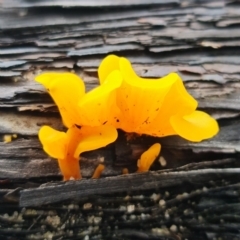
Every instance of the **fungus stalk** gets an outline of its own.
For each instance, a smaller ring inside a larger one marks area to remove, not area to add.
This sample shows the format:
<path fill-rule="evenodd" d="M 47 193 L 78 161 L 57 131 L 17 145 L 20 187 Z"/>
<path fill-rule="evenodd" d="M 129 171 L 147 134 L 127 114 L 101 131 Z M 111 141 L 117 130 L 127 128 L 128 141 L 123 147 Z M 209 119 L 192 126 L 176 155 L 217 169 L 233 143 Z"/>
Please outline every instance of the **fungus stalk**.
<path fill-rule="evenodd" d="M 95 179 L 100 178 L 100 177 L 102 173 L 105 168 L 106 167 L 102 164 L 99 164 L 95 170 L 92 176 L 92 179 Z"/>
<path fill-rule="evenodd" d="M 81 177 L 79 161 L 79 157 L 82 152 L 94 150 L 103 147 L 116 140 L 117 136 L 117 130 L 113 127 L 103 125 L 105 126 L 93 127 L 84 126 L 80 128 L 76 126 L 69 128 L 67 132 L 61 132 L 51 128 L 52 127 L 44 126 L 39 130 L 39 138 L 43 146 L 44 151 L 48 153 L 52 158 L 58 159 L 58 163 L 63 176 L 65 180 L 76 179 L 80 179 Z"/>

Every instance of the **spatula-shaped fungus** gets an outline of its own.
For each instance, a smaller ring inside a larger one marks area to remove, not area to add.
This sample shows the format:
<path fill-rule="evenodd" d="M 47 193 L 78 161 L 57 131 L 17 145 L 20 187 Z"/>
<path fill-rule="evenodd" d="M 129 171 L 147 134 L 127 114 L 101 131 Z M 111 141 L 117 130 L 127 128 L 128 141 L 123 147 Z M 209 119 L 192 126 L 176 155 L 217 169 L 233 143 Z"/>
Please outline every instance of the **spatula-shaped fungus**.
<path fill-rule="evenodd" d="M 130 63 L 126 58 L 109 55 L 102 62 L 99 67 L 98 72 L 101 85 L 105 82 L 111 72 L 117 70 L 121 72 L 123 79 L 121 86 L 116 89 L 116 102 L 120 110 L 120 114 L 115 122 L 115 126 L 127 132 L 134 132 L 140 134 L 144 134 L 161 137 L 171 135 L 179 135 L 188 140 L 196 142 L 212 137 L 218 132 L 218 124 L 212 117 L 205 113 L 199 111 L 195 111 L 197 107 L 197 101 L 187 92 L 179 75 L 175 73 L 171 73 L 163 78 L 155 79 L 147 79 L 139 77 L 134 71 Z M 187 123 L 191 128 L 188 132 Z M 200 124 L 201 120 L 205 123 Z M 111 80 L 114 81 L 113 77 Z"/>

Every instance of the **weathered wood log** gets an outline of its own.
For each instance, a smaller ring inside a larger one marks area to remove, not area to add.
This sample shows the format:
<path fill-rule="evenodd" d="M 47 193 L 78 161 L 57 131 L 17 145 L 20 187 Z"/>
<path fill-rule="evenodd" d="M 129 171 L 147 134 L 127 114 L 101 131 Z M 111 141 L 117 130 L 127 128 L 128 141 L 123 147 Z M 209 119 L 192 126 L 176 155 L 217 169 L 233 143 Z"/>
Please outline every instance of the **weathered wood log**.
<path fill-rule="evenodd" d="M 56 184 L 49 184 L 45 187 L 41 186 L 37 189 L 24 190 L 20 192 L 20 207 L 39 206 L 49 203 L 52 203 L 77 198 L 81 198 L 99 194 L 104 194 L 128 191 L 145 190 L 181 185 L 186 182 L 201 181 L 207 181 L 211 179 L 220 178 L 226 175 L 231 175 L 231 177 L 238 176 L 240 172 L 240 169 L 235 168 L 233 169 L 211 169 L 199 170 L 172 172 L 161 173 L 155 172 L 150 172 L 148 173 L 124 175 L 119 177 L 113 177 L 97 179 L 82 180 Z"/>
<path fill-rule="evenodd" d="M 7 134 L 17 134 L 18 138 L 7 144 L 0 142 L 0 237 L 4 239 L 133 239 L 218 239 L 240 239 L 239 228 L 239 185 L 240 107 L 240 60 L 239 56 L 240 36 L 240 6 L 238 1 L 181 1 L 177 0 L 159 1 L 109 1 L 105 0 L 95 1 L 45 1 L 9 0 L 0 2 L 0 138 Z M 177 137 L 171 137 L 159 139 L 143 136 L 132 141 L 127 145 L 119 138 L 116 143 L 100 150 L 86 153 L 81 156 L 81 170 L 84 178 L 90 178 L 100 159 L 104 158 L 105 170 L 100 180 L 85 179 L 78 182 L 58 183 L 48 183 L 52 181 L 60 181 L 61 177 L 56 161 L 50 159 L 43 151 L 37 137 L 37 132 L 42 125 L 47 124 L 58 129 L 63 129 L 59 114 L 55 105 L 42 86 L 34 82 L 34 76 L 45 71 L 72 71 L 81 76 L 88 91 L 98 84 L 97 68 L 102 58 L 111 52 L 129 58 L 138 74 L 144 77 L 160 77 L 172 72 L 179 72 L 187 89 L 199 101 L 199 108 L 209 113 L 219 121 L 221 131 L 214 139 L 195 144 L 191 143 Z M 159 141 L 162 145 L 161 156 L 167 165 L 161 165 L 157 159 L 150 173 L 121 176 L 122 168 L 127 166 L 131 173 L 135 172 L 137 158 L 149 145 Z M 19 198 L 22 206 L 38 205 L 37 207 L 19 208 Z M 129 178 L 135 184 L 133 189 L 129 184 Z"/>

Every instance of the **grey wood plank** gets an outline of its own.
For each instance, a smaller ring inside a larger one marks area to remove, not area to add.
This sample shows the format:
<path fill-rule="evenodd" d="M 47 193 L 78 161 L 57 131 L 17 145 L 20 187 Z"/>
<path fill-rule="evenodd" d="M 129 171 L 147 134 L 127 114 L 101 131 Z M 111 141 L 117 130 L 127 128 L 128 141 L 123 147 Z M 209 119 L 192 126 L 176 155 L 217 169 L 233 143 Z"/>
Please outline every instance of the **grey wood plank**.
<path fill-rule="evenodd" d="M 180 185 L 184 182 L 199 181 L 210 179 L 214 179 L 216 177 L 221 177 L 225 175 L 229 175 L 236 176 L 240 174 L 240 169 L 236 168 L 232 169 L 217 169 L 195 170 L 184 172 L 184 171 L 165 173 L 151 172 L 139 174 L 133 174 L 107 178 L 82 180 L 78 181 L 72 181 L 40 187 L 41 188 L 23 190 L 20 194 L 20 207 L 35 206 L 77 198 L 82 198 L 88 196 L 99 194 L 118 193 L 116 192 L 150 189 L 154 189 L 160 187 L 168 187 L 176 185 Z"/>
<path fill-rule="evenodd" d="M 155 0 L 151 0 L 147 2 L 143 0 L 130 0 L 132 1 L 126 0 L 117 0 L 113 2 L 110 0 L 102 0 L 98 1 L 94 0 L 82 1 L 76 1 L 72 0 L 68 1 L 58 0 L 54 0 L 50 2 L 43 0 L 36 2 L 31 2 L 23 0 L 19 1 L 13 0 L 9 0 L 11 1 L 4 1 L 2 5 L 6 8 L 14 8 L 45 7 L 53 7 L 57 6 L 64 7 L 95 7 L 93 8 L 102 7 L 114 7 L 119 6 L 121 7 L 126 6 L 130 6 L 159 5 L 172 4 L 176 4 L 180 2 L 177 0 L 169 0 L 163 1 Z"/>

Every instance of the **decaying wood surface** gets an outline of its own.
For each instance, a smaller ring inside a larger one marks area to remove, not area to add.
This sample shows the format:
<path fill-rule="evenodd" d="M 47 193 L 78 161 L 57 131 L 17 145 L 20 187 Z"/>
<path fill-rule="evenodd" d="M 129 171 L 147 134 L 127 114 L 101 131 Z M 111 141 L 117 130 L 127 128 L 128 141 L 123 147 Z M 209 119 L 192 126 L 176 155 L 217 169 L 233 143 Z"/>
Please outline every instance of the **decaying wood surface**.
<path fill-rule="evenodd" d="M 240 2 L 232 0 L 195 1 L 189 0 L 147 1 L 137 0 L 125 1 L 94 0 L 82 1 L 52 1 L 2 0 L 0 4 L 0 138 L 7 134 L 17 134 L 17 138 L 10 143 L 0 142 L 0 236 L 4 239 L 184 239 L 240 239 L 240 219 L 239 208 L 240 188 L 239 184 L 240 116 Z M 60 182 L 61 176 L 56 162 L 48 157 L 43 151 L 37 137 L 37 132 L 42 125 L 46 124 L 64 130 L 56 107 L 42 86 L 34 82 L 34 76 L 45 71 L 71 71 L 81 76 L 88 91 L 98 84 L 97 68 L 101 60 L 110 52 L 130 59 L 137 73 L 144 77 L 160 77 L 172 72 L 177 72 L 181 75 L 188 90 L 199 101 L 199 108 L 209 113 L 219 121 L 221 131 L 215 138 L 199 143 L 191 143 L 174 136 L 160 139 L 144 137 L 134 139 L 127 144 L 124 134 L 120 133 L 119 141 L 105 148 L 83 154 L 81 158 L 81 169 L 84 180 L 66 183 Z M 159 141 L 162 145 L 161 157 L 152 166 L 153 173 L 135 174 L 137 157 L 151 144 Z M 97 165 L 103 159 L 106 167 L 100 180 L 89 179 Z M 122 177 L 121 172 L 124 167 L 129 168 L 131 174 Z"/>
<path fill-rule="evenodd" d="M 52 203 L 75 198 L 80 198 L 97 194 L 106 194 L 110 192 L 112 193 L 125 191 L 128 185 L 128 191 L 151 189 L 154 189 L 156 186 L 160 188 L 165 187 L 180 185 L 187 181 L 195 181 L 210 180 L 215 178 L 214 174 L 219 178 L 226 174 L 227 175 L 231 174 L 233 178 L 234 175 L 239 176 L 240 170 L 238 169 L 218 169 L 214 169 L 183 171 L 172 172 L 154 173 L 154 172 L 139 174 L 131 174 L 124 176 L 124 175 L 116 177 L 102 178 L 97 180 L 95 179 L 91 179 L 79 181 L 74 181 L 66 182 L 58 184 L 50 184 L 45 187 L 34 189 L 36 190 L 23 190 L 21 195 L 20 202 L 20 206 L 37 206 L 49 203 Z M 57 192 L 57 198 L 51 195 L 52 191 Z"/>

